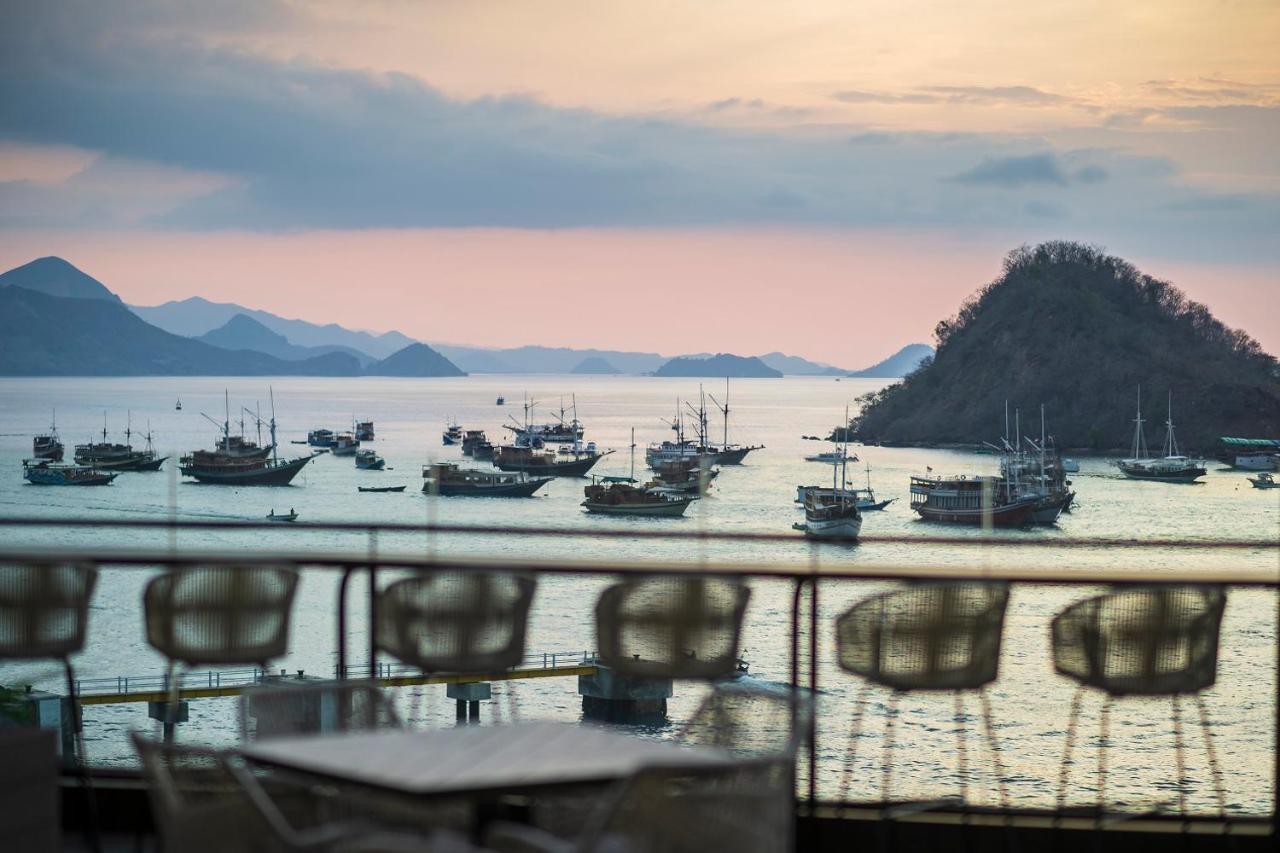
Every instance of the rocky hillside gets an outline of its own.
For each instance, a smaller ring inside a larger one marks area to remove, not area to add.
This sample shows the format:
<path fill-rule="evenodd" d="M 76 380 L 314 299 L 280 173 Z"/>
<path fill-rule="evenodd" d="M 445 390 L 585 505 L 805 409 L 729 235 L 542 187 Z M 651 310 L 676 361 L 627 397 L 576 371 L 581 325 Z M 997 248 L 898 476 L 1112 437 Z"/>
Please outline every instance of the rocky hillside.
<path fill-rule="evenodd" d="M 904 380 L 862 399 L 862 408 L 851 424 L 857 440 L 890 444 L 978 443 L 1001 435 L 1005 400 L 1036 420 L 1041 403 L 1047 407 L 1049 430 L 1063 447 L 1108 449 L 1128 447 L 1137 390 L 1141 385 L 1145 416 L 1157 427 L 1147 435 L 1151 445 L 1160 445 L 1167 393 L 1172 390 L 1175 420 L 1182 449 L 1208 450 L 1218 436 L 1280 437 L 1280 366 L 1247 333 L 1225 327 L 1204 305 L 1190 301 L 1175 286 L 1145 275 L 1123 260 L 1077 243 L 1051 242 L 1009 253 L 1001 275 L 966 301 L 955 316 L 936 324 L 936 355 Z"/>

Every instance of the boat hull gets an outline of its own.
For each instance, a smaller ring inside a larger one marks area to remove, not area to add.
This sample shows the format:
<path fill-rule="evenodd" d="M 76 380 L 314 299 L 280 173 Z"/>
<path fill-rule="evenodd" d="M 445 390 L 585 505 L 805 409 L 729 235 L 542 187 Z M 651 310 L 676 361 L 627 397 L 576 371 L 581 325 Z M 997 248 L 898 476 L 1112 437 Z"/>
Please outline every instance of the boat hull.
<path fill-rule="evenodd" d="M 31 469 L 24 473 L 24 477 L 33 485 L 52 486 L 100 486 L 109 485 L 118 475 L 114 473 L 101 473 L 91 476 L 68 480 L 58 475 L 47 472 L 41 472 L 35 469 Z"/>
<path fill-rule="evenodd" d="M 942 523 L 1001 526 L 1023 526 L 1029 523 L 1036 506 L 1034 499 L 987 509 L 942 509 L 922 504 L 913 507 L 923 520 Z"/>
<path fill-rule="evenodd" d="M 807 517 L 804 527 L 804 535 L 813 538 L 848 539 L 856 539 L 860 532 L 862 521 L 859 517 L 845 517 L 830 519 L 815 519 Z"/>
<path fill-rule="evenodd" d="M 362 493 L 394 493 L 403 492 L 407 486 L 399 485 L 400 486 L 378 487 L 358 487 L 358 491 Z"/>
<path fill-rule="evenodd" d="M 588 512 L 593 514 L 659 517 L 672 517 L 683 516 L 686 510 L 693 501 L 693 498 L 685 500 L 673 500 L 650 504 L 608 504 L 585 501 L 581 504 Z"/>
<path fill-rule="evenodd" d="M 461 485 L 445 484 L 440 486 L 438 492 L 434 492 L 430 483 L 424 484 L 423 493 L 434 493 L 444 497 L 530 497 L 553 478 L 549 477 L 529 478 L 522 482 L 489 486 L 473 485 L 475 484 Z"/>
<path fill-rule="evenodd" d="M 584 477 L 605 454 L 599 454 L 594 456 L 574 458 L 563 461 L 545 462 L 530 462 L 514 459 L 503 459 L 500 455 L 494 459 L 494 465 L 500 470 L 508 472 L 520 472 L 537 475 L 575 477 Z"/>
<path fill-rule="evenodd" d="M 244 471 L 223 471 L 193 466 L 183 466 L 179 469 L 184 476 L 191 477 L 202 483 L 222 485 L 251 486 L 282 486 L 289 485 L 293 479 L 314 456 L 308 456 L 275 464 L 267 463 L 266 467 Z"/>
<path fill-rule="evenodd" d="M 1142 481 L 1173 483 L 1193 483 L 1207 474 L 1206 469 L 1200 466 L 1194 466 L 1184 469 L 1164 471 L 1126 466 L 1122 464 L 1119 469 L 1130 479 Z"/>
<path fill-rule="evenodd" d="M 737 465 L 742 464 L 746 456 L 752 451 L 761 448 L 755 447 L 741 447 L 739 448 L 724 449 L 717 453 L 718 464 L 725 465 Z"/>

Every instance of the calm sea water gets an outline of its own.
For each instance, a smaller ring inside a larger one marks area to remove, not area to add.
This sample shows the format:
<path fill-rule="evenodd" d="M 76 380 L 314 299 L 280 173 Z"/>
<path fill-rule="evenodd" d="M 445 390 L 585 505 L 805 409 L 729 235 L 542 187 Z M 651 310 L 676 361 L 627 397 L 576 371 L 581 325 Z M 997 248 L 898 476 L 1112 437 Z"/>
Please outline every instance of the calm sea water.
<path fill-rule="evenodd" d="M 423 463 L 462 458 L 459 449 L 441 447 L 440 432 L 450 419 L 498 438 L 526 393 L 539 402 L 534 419 L 545 420 L 575 393 L 588 439 L 618 451 L 597 465 L 596 474 L 627 474 L 631 428 L 639 446 L 667 437 L 677 398 L 697 398 L 698 381 L 632 377 L 525 376 L 419 380 L 274 378 L 0 379 L 0 513 L 50 516 L 253 519 L 294 508 L 305 521 L 470 522 L 576 530 L 598 527 L 787 533 L 802 516 L 793 501 L 797 484 L 830 483 L 831 469 L 802 459 L 825 446 L 800 437 L 828 433 L 858 395 L 880 387 L 880 381 L 795 378 L 733 382 L 730 441 L 766 445 L 739 467 L 729 467 L 684 519 L 598 519 L 580 510 L 583 480 L 557 479 L 531 500 L 428 499 L 419 492 Z M 1068 569 L 1118 565 L 1147 571 L 1184 566 L 1280 570 L 1280 495 L 1250 489 L 1242 474 L 1211 466 L 1204 483 L 1190 487 L 1137 483 L 1120 478 L 1107 460 L 1085 458 L 1074 481 L 1079 505 L 1056 526 L 1012 535 L 1050 539 L 1108 538 L 1261 539 L 1274 544 L 1243 552 L 930 546 L 927 542 L 838 546 L 805 543 L 751 544 L 505 537 L 381 537 L 376 546 L 385 553 L 460 553 L 515 557 L 633 559 L 751 563 L 791 561 L 822 566 L 854 562 L 968 565 L 975 569 L 1045 565 Z M 129 411 L 136 431 L 154 433 L 157 449 L 174 454 L 212 445 L 217 431 L 201 412 L 221 422 L 226 390 L 237 423 L 241 405 L 269 414 L 268 387 L 273 388 L 282 455 L 304 454 L 307 448 L 288 444 L 314 427 L 347 428 L 353 419 L 374 419 L 387 472 L 358 472 L 350 458 L 320 457 L 287 488 L 234 489 L 181 481 L 172 462 L 159 474 L 123 474 L 107 488 L 64 489 L 27 486 L 19 465 L 56 407 L 58 428 L 68 448 L 108 429 L 119 440 Z M 1050 671 L 1047 623 L 1064 605 L 1095 591 L 1088 587 L 1017 587 L 1011 600 L 1000 680 L 990 692 L 1011 798 L 1021 804 L 1052 805 L 1072 686 Z M 1276 659 L 1275 597 L 1269 593 L 1234 590 L 1229 596 L 1217 686 L 1206 695 L 1232 810 L 1264 813 L 1270 806 Z M 1107 790 L 1111 801 L 1145 806 L 1177 802 L 1169 703 L 1127 700 L 1113 714 Z M 914 473 L 992 473 L 995 458 L 967 452 L 854 447 L 861 460 L 850 479 L 863 480 L 867 463 L 878 498 L 897 498 L 887 511 L 865 515 L 864 534 L 977 535 L 976 531 L 925 524 L 908 510 L 908 477 Z M 950 697 L 905 697 L 897 726 L 894 795 L 941 796 L 958 791 L 955 711 Z M 75 662 L 83 677 L 154 674 L 163 664 L 143 643 L 139 599 L 145 572 L 105 572 L 96 595 L 88 649 Z M 543 579 L 531 623 L 530 651 L 592 649 L 591 607 L 604 578 Z M 789 588 L 779 582 L 755 583 L 743 650 L 755 679 L 782 683 L 788 676 Z M 846 731 L 857 683 L 834 667 L 831 629 L 820 628 L 820 789 L 833 796 L 848 753 Z M 296 611 L 291 654 L 280 666 L 320 674 L 333 671 L 335 578 L 314 572 L 305 578 Z M 273 530 L 253 534 L 181 533 L 178 547 L 366 551 L 363 535 Z M 94 760 L 127 763 L 126 731 L 151 726 L 141 705 L 89 707 L 86 725 Z M 168 546 L 168 534 L 0 528 L 6 546 Z M 578 720 L 581 707 L 571 679 L 547 679 L 513 685 L 521 715 Z M 877 796 L 886 694 L 874 691 L 850 791 L 856 798 Z M 223 743 L 234 736 L 233 701 L 195 701 L 183 738 Z M 1098 700 L 1088 697 L 1070 799 L 1091 803 Z M 977 701 L 970 699 L 963 716 L 969 729 L 970 796 L 994 800 L 991 765 L 980 745 Z M 1185 788 L 1197 810 L 1214 806 L 1202 741 L 1190 737 Z M 820 608 L 823 627 L 853 602 L 887 585 L 849 582 L 824 584 Z M 405 707 L 425 725 L 452 725 L 452 706 L 435 687 Z M 0 666 L 0 681 L 57 688 L 58 674 L 46 665 Z M 677 723 L 697 702 L 699 690 L 678 685 L 669 716 Z M 404 494 L 361 494 L 357 485 L 407 485 Z M 360 606 L 353 608 L 352 648 L 367 638 Z M 1127 436 L 1127 413 L 1116 413 L 1116 440 Z M 1000 434 L 1003 413 L 993 412 L 989 436 Z M 706 390 L 721 398 L 724 383 L 710 382 Z"/>

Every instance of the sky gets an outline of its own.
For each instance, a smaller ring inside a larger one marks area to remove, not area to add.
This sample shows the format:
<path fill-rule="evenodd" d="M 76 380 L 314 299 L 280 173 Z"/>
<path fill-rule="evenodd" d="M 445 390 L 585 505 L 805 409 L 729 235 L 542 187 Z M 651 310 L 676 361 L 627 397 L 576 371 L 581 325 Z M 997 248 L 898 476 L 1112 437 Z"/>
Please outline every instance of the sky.
<path fill-rule="evenodd" d="M 1005 251 L 1049 238 L 1097 243 L 1208 304 L 1220 318 L 1280 352 L 1280 51 L 1280 5 L 1259 0 L 1091 2 L 718 2 L 465 2 L 224 0 L 6 3 L 0 38 L 0 268 L 52 253 L 69 259 L 136 305 L 198 295 L 307 319 L 452 343 L 605 347 L 665 352 L 781 350 L 845 366 L 862 366 L 930 333 L 966 296 L 997 275 Z"/>

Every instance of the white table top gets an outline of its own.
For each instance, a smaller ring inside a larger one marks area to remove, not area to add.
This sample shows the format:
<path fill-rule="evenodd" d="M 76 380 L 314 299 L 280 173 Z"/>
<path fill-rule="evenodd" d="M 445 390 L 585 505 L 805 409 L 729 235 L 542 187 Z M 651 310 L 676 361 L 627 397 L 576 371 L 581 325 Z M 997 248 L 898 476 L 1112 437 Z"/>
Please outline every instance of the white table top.
<path fill-rule="evenodd" d="M 720 750 L 647 740 L 603 728 L 540 722 L 507 725 L 471 726 L 429 731 L 393 730 L 277 738 L 245 745 L 238 752 L 254 762 L 328 778 L 417 795 L 437 795 L 613 781 L 631 775 L 642 767 L 663 766 L 707 769 L 732 763 L 729 754 Z"/>

